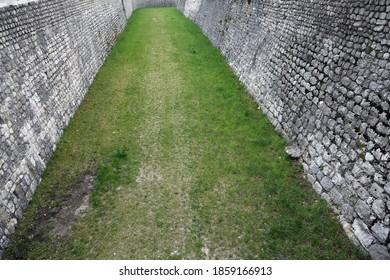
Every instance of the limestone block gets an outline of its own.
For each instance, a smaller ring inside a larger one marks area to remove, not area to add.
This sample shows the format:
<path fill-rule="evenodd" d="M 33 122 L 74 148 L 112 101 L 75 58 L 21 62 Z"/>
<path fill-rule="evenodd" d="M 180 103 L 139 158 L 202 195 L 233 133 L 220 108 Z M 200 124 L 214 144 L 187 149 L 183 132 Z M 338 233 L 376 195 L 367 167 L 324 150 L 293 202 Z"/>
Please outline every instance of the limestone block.
<path fill-rule="evenodd" d="M 373 203 L 372 208 L 373 212 L 379 217 L 377 218 L 383 219 L 385 216 L 385 204 L 383 200 L 381 199 L 376 199 Z"/>
<path fill-rule="evenodd" d="M 355 219 L 352 225 L 353 231 L 355 235 L 359 241 L 363 246 L 363 247 L 368 248 L 374 241 L 374 237 L 373 237 L 365 223 L 361 220 L 359 219 Z"/>
<path fill-rule="evenodd" d="M 371 228 L 373 234 L 381 243 L 385 244 L 389 236 L 390 229 L 388 228 L 390 227 L 386 227 L 380 223 L 375 223 Z"/>
<path fill-rule="evenodd" d="M 358 216 L 368 224 L 372 223 L 371 222 L 371 218 L 370 220 L 371 214 L 371 210 L 369 206 L 364 202 L 362 200 L 358 200 L 358 201 L 354 207 L 356 212 Z"/>
<path fill-rule="evenodd" d="M 382 197 L 383 189 L 383 188 L 378 185 L 379 184 L 373 183 L 372 186 L 369 191 L 371 195 L 372 195 L 376 198 L 380 198 Z"/>

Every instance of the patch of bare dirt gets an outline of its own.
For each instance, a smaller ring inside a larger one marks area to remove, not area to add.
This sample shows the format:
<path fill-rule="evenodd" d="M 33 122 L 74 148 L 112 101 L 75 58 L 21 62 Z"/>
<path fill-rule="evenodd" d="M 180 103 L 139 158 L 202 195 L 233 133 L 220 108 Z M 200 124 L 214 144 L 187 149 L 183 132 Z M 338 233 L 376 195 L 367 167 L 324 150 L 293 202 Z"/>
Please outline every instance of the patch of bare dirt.
<path fill-rule="evenodd" d="M 72 186 L 68 194 L 60 205 L 55 210 L 49 207 L 44 207 L 41 209 L 36 228 L 36 232 L 49 230 L 50 233 L 56 236 L 64 236 L 74 223 L 77 217 L 83 214 L 88 207 L 90 193 L 92 192 L 96 175 L 89 173 L 85 173 L 78 179 L 77 183 Z"/>

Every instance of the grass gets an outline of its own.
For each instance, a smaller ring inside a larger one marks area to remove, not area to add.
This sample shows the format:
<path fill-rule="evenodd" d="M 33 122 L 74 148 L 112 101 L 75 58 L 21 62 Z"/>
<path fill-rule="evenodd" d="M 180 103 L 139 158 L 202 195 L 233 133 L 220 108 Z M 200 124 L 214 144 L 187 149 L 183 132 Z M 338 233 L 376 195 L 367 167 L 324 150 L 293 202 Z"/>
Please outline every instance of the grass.
<path fill-rule="evenodd" d="M 326 203 L 317 196 L 303 177 L 301 167 L 284 153 L 285 142 L 259 110 L 218 52 L 196 26 L 172 8 L 137 9 L 95 79 L 85 99 L 66 130 L 36 192 L 5 253 L 5 258 L 12 259 L 250 259 L 357 259 L 365 257 L 350 242 Z M 95 178 L 88 208 L 84 215 L 76 217 L 73 226 L 62 236 L 54 235 L 52 229 L 60 206 L 67 203 L 68 194 L 85 174 L 93 174 Z"/>

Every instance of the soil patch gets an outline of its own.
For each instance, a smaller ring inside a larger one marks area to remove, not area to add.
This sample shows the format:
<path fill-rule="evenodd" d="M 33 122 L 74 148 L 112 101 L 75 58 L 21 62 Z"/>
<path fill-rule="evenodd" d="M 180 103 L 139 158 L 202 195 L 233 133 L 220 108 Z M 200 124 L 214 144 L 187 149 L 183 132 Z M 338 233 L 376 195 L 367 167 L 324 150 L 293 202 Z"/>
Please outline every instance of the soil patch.
<path fill-rule="evenodd" d="M 47 206 L 40 209 L 40 213 L 36 227 L 36 233 L 49 230 L 49 232 L 55 236 L 64 236 L 70 228 L 78 216 L 82 215 L 88 207 L 89 197 L 94 185 L 96 175 L 91 173 L 86 173 L 81 175 L 75 184 L 70 188 L 69 193 L 64 199 L 62 203 L 55 209 Z"/>

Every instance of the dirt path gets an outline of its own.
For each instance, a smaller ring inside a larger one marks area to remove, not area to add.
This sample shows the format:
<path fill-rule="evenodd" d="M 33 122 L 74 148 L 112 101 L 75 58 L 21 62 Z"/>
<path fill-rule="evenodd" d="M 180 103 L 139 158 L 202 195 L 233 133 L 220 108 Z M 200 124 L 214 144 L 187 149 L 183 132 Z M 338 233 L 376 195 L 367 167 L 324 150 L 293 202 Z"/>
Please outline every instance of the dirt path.
<path fill-rule="evenodd" d="M 136 180 L 136 187 L 125 192 L 120 203 L 124 209 L 130 202 L 139 202 L 136 210 L 137 214 L 132 211 L 128 216 L 128 226 L 119 230 L 113 239 L 121 240 L 117 246 L 110 247 L 110 252 L 120 258 L 127 258 L 131 257 L 161 259 L 167 256 L 185 258 L 192 258 L 196 256 L 186 250 L 186 246 L 191 238 L 191 230 L 193 215 L 188 195 L 193 178 L 188 166 L 195 160 L 189 151 L 193 148 L 187 143 L 188 136 L 185 131 L 185 127 L 189 122 L 183 112 L 181 94 L 183 90 L 183 80 L 181 76 L 179 65 L 173 61 L 171 55 L 172 43 L 164 22 L 164 16 L 156 14 L 151 20 L 150 27 L 153 31 L 145 48 L 145 74 L 140 85 L 145 95 L 143 111 L 145 115 L 139 131 L 139 144 L 142 149 L 143 157 Z M 133 255 L 128 256 L 128 244 L 132 244 Z"/>

